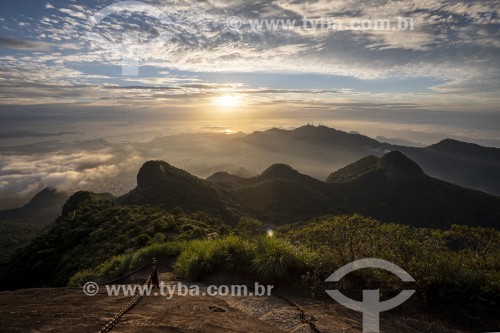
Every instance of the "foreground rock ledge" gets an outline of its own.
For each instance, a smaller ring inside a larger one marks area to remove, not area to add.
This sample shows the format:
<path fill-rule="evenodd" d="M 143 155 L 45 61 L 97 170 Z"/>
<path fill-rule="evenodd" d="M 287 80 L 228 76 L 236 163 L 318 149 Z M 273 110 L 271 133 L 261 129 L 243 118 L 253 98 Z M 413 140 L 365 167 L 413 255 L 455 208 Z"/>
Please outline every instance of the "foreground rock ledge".
<path fill-rule="evenodd" d="M 67 332 L 92 333 L 98 332 L 100 328 L 129 302 L 132 297 L 108 297 L 103 291 L 94 297 L 85 296 L 81 289 L 58 288 L 60 289 L 31 289 L 0 293 L 0 319 L 1 323 L 0 332 L 19 333 L 36 332 L 67 333 Z M 229 307 L 225 301 L 212 297 L 203 297 L 176 297 L 170 300 L 160 297 L 146 297 L 129 313 L 122 318 L 112 332 L 152 332 L 256 332 L 284 333 L 283 331 L 273 327 L 234 308 Z"/>
<path fill-rule="evenodd" d="M 258 298 L 254 297 L 211 297 L 207 296 L 183 297 L 177 296 L 169 300 L 164 297 L 146 297 L 130 312 L 123 317 L 112 331 L 125 333 L 188 332 L 217 332 L 281 333 L 285 332 L 302 333 L 312 332 L 308 326 L 300 322 L 297 311 L 275 297 Z M 95 333 L 131 300 L 131 297 L 109 297 L 103 291 L 94 297 L 85 296 L 81 289 L 58 288 L 56 289 L 28 289 L 9 292 L 0 292 L 0 332 L 17 333 L 39 333 L 43 332 L 58 333 L 74 332 L 79 333 Z M 303 299 L 299 301 L 308 314 L 314 316 L 322 333 L 339 332 L 362 332 L 360 314 L 348 310 L 338 305 Z M 394 332 L 419 333 L 423 331 L 430 332 L 461 332 L 433 323 L 395 316 L 387 315 L 381 320 L 382 332 Z"/>

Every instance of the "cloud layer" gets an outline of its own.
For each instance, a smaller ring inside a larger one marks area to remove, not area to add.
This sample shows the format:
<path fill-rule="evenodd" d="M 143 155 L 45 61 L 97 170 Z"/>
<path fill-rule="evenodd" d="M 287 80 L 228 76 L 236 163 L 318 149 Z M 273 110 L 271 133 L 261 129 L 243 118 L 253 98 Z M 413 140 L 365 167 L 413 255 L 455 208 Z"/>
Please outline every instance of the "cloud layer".
<path fill-rule="evenodd" d="M 104 69 L 96 76 L 89 73 L 89 65 L 120 66 L 124 57 L 137 55 L 142 65 L 162 69 L 193 72 L 192 79 L 200 72 L 215 71 L 252 72 L 256 71 L 295 72 L 330 74 L 371 80 L 385 78 L 430 77 L 447 82 L 435 89 L 438 93 L 463 92 L 465 87 L 471 92 L 483 92 L 485 87 L 497 83 L 499 63 L 499 5 L 497 1 L 445 1 L 441 0 L 413 1 L 367 1 L 347 0 L 332 2 L 324 0 L 301 2 L 275 0 L 250 3 L 238 0 L 224 1 L 146 1 L 120 12 L 121 3 L 114 4 L 116 13 L 95 24 L 94 15 L 111 3 L 90 1 L 61 5 L 48 2 L 36 18 L 24 21 L 4 18 L 4 27 L 9 29 L 11 24 L 23 25 L 27 35 L 35 35 L 35 40 L 0 37 L 0 45 L 25 50 L 47 51 L 54 47 L 60 49 L 13 59 L 3 56 L 7 76 L 6 83 L 38 81 L 35 74 L 31 80 L 25 77 L 20 82 L 15 70 L 24 67 L 38 74 L 51 67 L 52 79 L 61 85 L 93 83 L 101 85 L 108 80 L 123 84 L 122 79 L 104 74 Z M 304 29 L 300 23 L 302 19 L 370 20 L 381 19 L 394 20 L 399 17 L 410 18 L 416 21 L 415 31 L 339 31 L 324 29 Z M 254 31 L 249 22 L 262 19 L 294 20 L 298 22 L 294 28 Z M 138 34 L 139 46 L 121 45 L 124 32 Z M 238 17 L 243 25 L 238 29 L 232 29 L 226 25 L 229 17 Z M 156 79 L 173 86 L 172 76 L 164 77 L 156 72 Z M 151 8 L 164 13 L 163 19 L 151 14 Z"/>
<path fill-rule="evenodd" d="M 107 122 L 146 121 L 170 122 L 179 120 L 203 122 L 217 125 L 241 121 L 253 122 L 258 127 L 284 119 L 293 124 L 315 120 L 333 121 L 361 132 L 372 124 L 387 130 L 373 135 L 398 135 L 402 131 L 419 135 L 405 138 L 417 140 L 426 135 L 449 136 L 452 128 L 462 140 L 499 142 L 498 129 L 493 120 L 498 119 L 500 100 L 498 92 L 500 76 L 500 3 L 495 0 L 472 1 L 438 0 L 370 0 L 253 1 L 235 0 L 151 0 L 133 4 L 123 11 L 119 10 L 122 3 L 110 0 L 61 1 L 48 0 L 21 10 L 14 2 L 5 4 L 0 19 L 0 128 L 12 134 L 4 134 L 0 139 L 14 139 L 42 131 L 83 132 L 91 125 L 97 130 Z M 93 186 L 103 177 L 111 179 L 125 170 L 132 172 L 145 157 L 156 155 L 145 152 L 74 147 L 69 151 L 52 151 L 21 155 L 3 155 L 0 164 L 0 194 L 31 192 L 41 186 L 54 186 L 62 189 Z M 353 20 L 396 20 L 400 18 L 415 20 L 415 30 L 360 31 L 311 28 L 302 24 L 303 20 L 337 20 L 347 23 Z M 220 109 L 213 103 L 220 95 L 240 95 L 243 106 L 229 111 Z M 294 27 L 252 30 L 252 25 L 260 20 L 295 20 Z M 122 76 L 123 59 L 139 59 L 139 76 Z M 97 21 L 91 18 L 107 7 L 116 12 Z M 123 184 L 106 185 L 117 193 L 123 190 Z M 230 17 L 240 23 L 236 29 L 227 23 Z M 184 162 L 188 158 L 180 153 L 174 156 Z M 91 136 L 102 137 L 107 134 L 102 131 Z"/>

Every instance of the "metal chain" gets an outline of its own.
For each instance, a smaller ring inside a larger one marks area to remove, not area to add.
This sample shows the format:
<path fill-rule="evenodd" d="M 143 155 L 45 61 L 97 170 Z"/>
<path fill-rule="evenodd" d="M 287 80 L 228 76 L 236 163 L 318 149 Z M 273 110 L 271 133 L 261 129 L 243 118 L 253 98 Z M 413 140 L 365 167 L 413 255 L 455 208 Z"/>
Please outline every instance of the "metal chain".
<path fill-rule="evenodd" d="M 102 327 L 99 333 L 106 333 L 111 331 L 115 327 L 119 320 L 121 318 L 127 313 L 135 306 L 136 306 L 143 297 L 145 293 L 140 293 L 135 296 L 133 300 L 126 305 L 121 311 L 116 314 L 114 318 L 108 321 L 104 327 Z M 155 258 L 152 261 L 140 269 L 135 271 L 136 272 L 141 270 L 150 265 L 152 265 L 152 269 L 149 276 L 141 285 L 147 284 L 148 287 L 151 287 L 152 284 L 157 287 L 158 286 L 157 267 L 157 263 Z M 131 274 L 127 275 L 130 276 Z"/>
<path fill-rule="evenodd" d="M 281 295 L 272 293 L 274 294 L 272 295 L 281 299 L 290 305 L 296 308 L 300 313 L 300 319 L 302 323 L 307 324 L 308 324 L 314 333 L 322 333 L 317 327 L 315 323 L 313 321 L 314 317 L 306 314 L 305 310 L 299 305 L 296 303 Z M 252 290 L 255 291 L 254 287 L 248 286 L 247 287 Z"/>
<path fill-rule="evenodd" d="M 119 312 L 118 312 L 112 320 L 108 321 L 108 323 L 98 332 L 101 333 L 105 333 L 111 331 L 118 322 L 118 320 L 135 306 L 141 299 L 143 295 L 139 294 Z"/>
<path fill-rule="evenodd" d="M 304 323 L 309 325 L 314 333 L 321 333 L 321 332 L 317 327 L 313 320 L 314 317 L 307 315 L 305 311 L 301 306 L 285 297 L 281 295 L 277 295 L 275 294 L 274 296 L 278 297 L 297 309 L 300 313 L 300 320 Z"/>
<path fill-rule="evenodd" d="M 108 281 L 99 285 L 109 284 L 114 282 L 119 281 L 136 273 L 142 270 L 151 265 L 152 265 L 152 269 L 150 275 L 146 279 L 141 285 L 147 284 L 149 288 L 153 284 L 158 287 L 157 268 L 157 263 L 155 258 L 152 261 L 141 267 L 131 272 L 126 275 L 116 279 Z M 136 305 L 137 305 L 144 295 L 143 293 L 140 293 L 119 312 L 98 332 L 101 333 L 106 333 L 111 331 L 116 325 L 121 317 L 122 317 L 128 312 Z M 275 296 L 283 300 L 298 310 L 300 314 L 300 320 L 304 323 L 310 326 L 314 333 L 321 333 L 321 332 L 313 321 L 313 317 L 307 315 L 305 311 L 301 306 L 287 298 L 281 295 L 275 295 Z"/>
<path fill-rule="evenodd" d="M 155 259 L 152 260 L 154 261 L 149 262 L 146 264 L 131 272 L 130 272 L 123 276 L 121 276 L 112 280 L 107 281 L 103 283 L 97 284 L 100 286 L 111 284 L 119 281 L 131 276 L 132 275 L 137 273 L 138 272 L 143 270 L 148 267 L 154 263 Z"/>

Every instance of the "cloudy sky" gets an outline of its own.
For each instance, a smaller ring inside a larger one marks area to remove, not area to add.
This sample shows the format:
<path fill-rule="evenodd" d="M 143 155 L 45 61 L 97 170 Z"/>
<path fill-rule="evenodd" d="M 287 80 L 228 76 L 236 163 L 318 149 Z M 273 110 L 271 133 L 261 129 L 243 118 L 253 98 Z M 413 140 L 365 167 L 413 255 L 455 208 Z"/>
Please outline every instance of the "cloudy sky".
<path fill-rule="evenodd" d="M 500 51 L 498 1 L 386 0 L 294 1 L 273 0 L 259 1 L 227 0 L 150 0 L 141 2 L 101 0 L 69 1 L 47 0 L 3 0 L 0 16 L 0 116 L 4 125 L 2 131 L 18 138 L 47 124 L 72 124 L 77 127 L 92 122 L 121 121 L 148 121 L 168 127 L 171 121 L 188 121 L 192 124 L 213 124 L 245 131 L 271 126 L 292 126 L 314 121 L 371 135 L 397 136 L 428 143 L 447 137 L 500 146 L 499 75 Z M 369 29 L 379 20 L 391 21 L 390 29 Z"/>
<path fill-rule="evenodd" d="M 21 178 L 28 165 L 31 173 L 39 171 L 37 165 L 59 165 L 63 168 L 43 170 L 44 186 L 58 182 L 60 172 L 72 172 L 89 164 L 85 151 L 50 150 L 47 154 L 33 157 L 33 151 L 21 152 L 25 144 L 49 142 L 103 138 L 110 142 L 144 141 L 167 134 L 187 132 L 247 132 L 275 127 L 291 128 L 313 122 L 374 137 L 379 135 L 430 144 L 448 137 L 500 148 L 500 33 L 499 2 L 495 0 L 470 1 L 428 0 L 323 0 L 307 1 L 285 0 L 246 1 L 242 0 L 155 0 L 133 1 L 93 0 L 2 0 L 0 22 L 0 147 L 10 147 L 0 162 L 1 172 L 0 191 L 14 191 L 12 176 Z M 108 151 L 99 151 L 92 159 L 92 170 L 100 165 L 117 166 Z M 79 178 L 72 174 L 65 174 L 64 178 Z"/>

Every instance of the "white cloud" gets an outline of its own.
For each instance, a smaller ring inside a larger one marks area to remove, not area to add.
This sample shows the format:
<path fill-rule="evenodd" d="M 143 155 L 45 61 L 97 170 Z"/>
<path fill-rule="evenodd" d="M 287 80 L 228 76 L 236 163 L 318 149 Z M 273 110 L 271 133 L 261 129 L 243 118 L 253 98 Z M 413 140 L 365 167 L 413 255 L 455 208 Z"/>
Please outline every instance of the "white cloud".
<path fill-rule="evenodd" d="M 467 82 L 471 84 L 470 91 L 482 89 L 480 78 L 486 73 L 494 74 L 499 72 L 498 55 L 498 19 L 492 14 L 500 7 L 496 1 L 466 2 L 431 0 L 372 1 L 348 0 L 334 2 L 321 0 L 304 3 L 279 0 L 255 3 L 232 1 L 191 2 L 179 0 L 173 5 L 158 7 L 179 25 L 163 24 L 154 18 L 139 14 L 135 16 L 125 13 L 103 20 L 96 28 L 83 25 L 80 19 L 86 18 L 95 10 L 74 4 L 59 10 L 62 14 L 45 17 L 35 29 L 38 36 L 43 36 L 44 41 L 51 42 L 51 54 L 16 59 L 15 63 L 5 65 L 6 71 L 0 81 L 14 86 L 31 83 L 72 87 L 84 84 L 107 84 L 106 79 L 117 79 L 106 75 L 87 75 L 71 68 L 81 68 L 89 64 L 105 66 L 121 66 L 124 47 L 120 45 L 123 32 L 133 30 L 141 35 L 140 64 L 154 67 L 159 71 L 183 70 L 197 72 L 293 72 L 340 75 L 366 80 L 390 78 L 425 77 L 449 82 Z M 244 24 L 238 33 L 225 27 L 226 19 L 234 15 L 241 17 L 243 21 L 257 17 L 282 18 L 321 17 L 371 19 L 395 18 L 401 16 L 417 18 L 416 31 L 319 31 L 311 34 L 299 28 L 287 30 L 253 32 Z M 138 84 L 180 86 L 187 81 L 158 74 L 154 76 L 137 78 Z M 54 101 L 55 94 L 49 92 L 44 101 Z M 6 95 L 5 102 L 12 102 L 14 97 Z M 97 93 L 96 98 L 107 97 Z"/>
<path fill-rule="evenodd" d="M 130 171 L 128 165 L 137 168 L 138 158 L 133 151 L 125 161 L 119 152 L 112 153 L 108 151 L 88 151 L 64 153 L 60 151 L 56 153 L 22 155 L 18 154 L 14 155 L 6 154 L 2 155 L 2 162 L 0 166 L 0 197 L 20 197 L 28 195 L 44 187 L 52 187 L 62 191 L 74 191 L 85 188 L 103 188 L 97 184 L 110 184 L 115 176 L 122 172 Z"/>
<path fill-rule="evenodd" d="M 73 17 L 77 18 L 84 19 L 88 17 L 85 13 L 65 8 L 60 8 L 59 11 L 65 14 L 67 14 Z"/>

